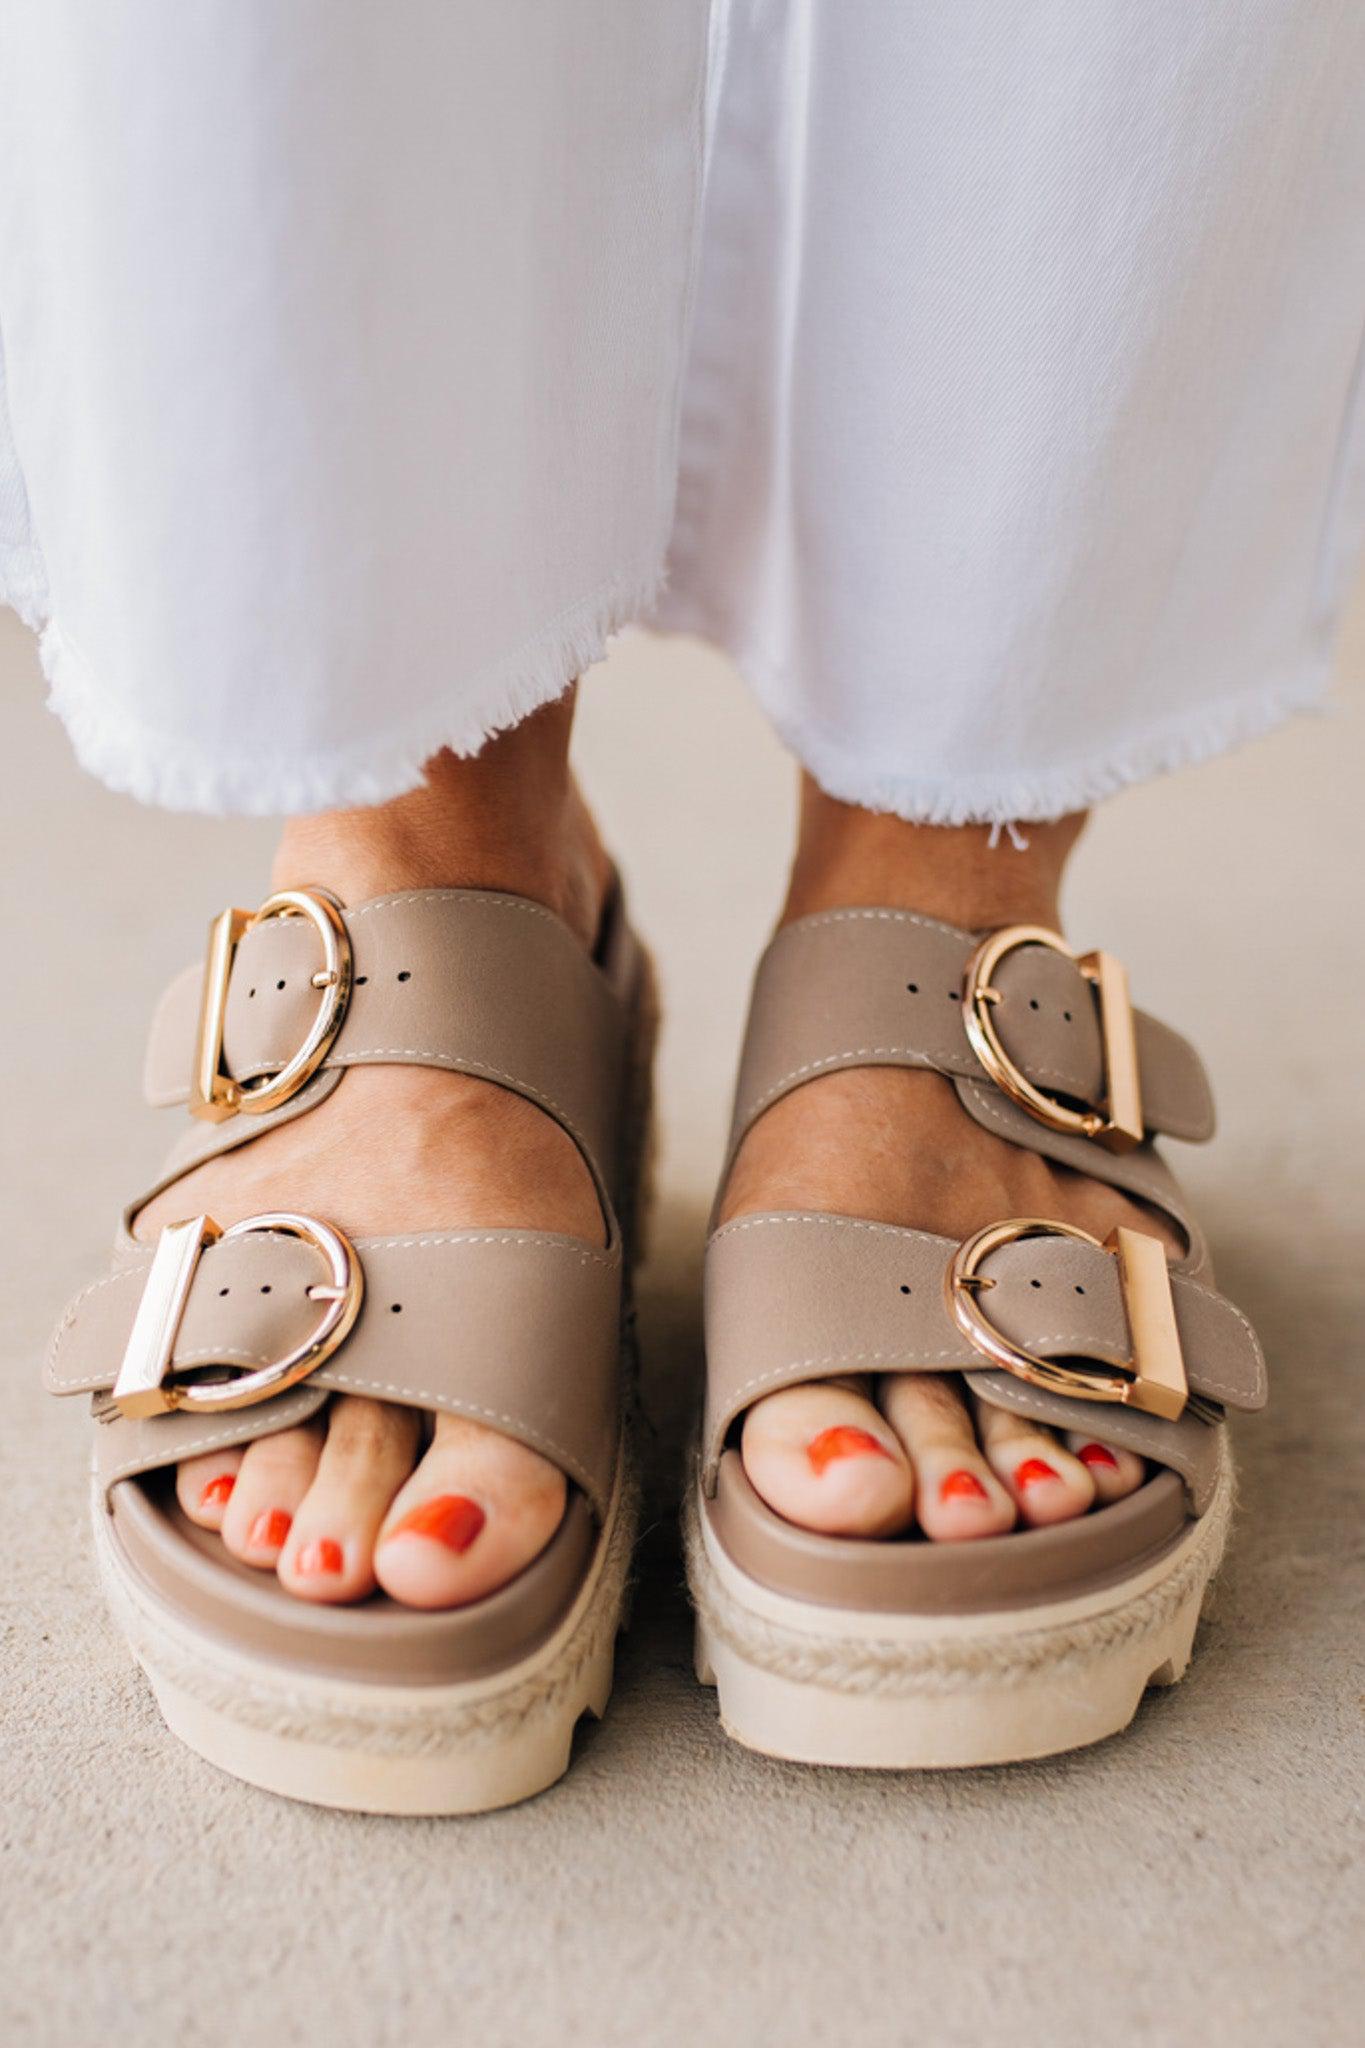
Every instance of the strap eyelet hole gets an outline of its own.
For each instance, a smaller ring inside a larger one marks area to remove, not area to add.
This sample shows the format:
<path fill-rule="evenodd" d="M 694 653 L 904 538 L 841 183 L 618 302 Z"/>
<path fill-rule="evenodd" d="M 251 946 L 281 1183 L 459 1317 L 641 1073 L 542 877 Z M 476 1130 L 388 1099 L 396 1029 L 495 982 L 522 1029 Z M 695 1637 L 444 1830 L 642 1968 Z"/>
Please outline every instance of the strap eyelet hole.
<path fill-rule="evenodd" d="M 224 1286 L 219 1289 L 220 1298 L 228 1295 L 230 1291 L 229 1287 Z"/>
<path fill-rule="evenodd" d="M 271 1283 L 263 1283 L 260 1287 L 259 1291 L 263 1294 L 269 1294 L 272 1290 Z"/>
<path fill-rule="evenodd" d="M 410 970 L 402 970 L 397 975 L 397 980 L 401 983 L 405 983 L 411 979 L 411 974 Z"/>
<path fill-rule="evenodd" d="M 364 975 L 354 976 L 354 986 L 358 987 L 366 984 L 369 977 Z"/>
<path fill-rule="evenodd" d="M 390 1312 L 395 1314 L 402 1312 L 403 1304 L 400 1302 L 395 1302 L 390 1305 Z"/>
<path fill-rule="evenodd" d="M 911 1288 L 908 1284 L 902 1283 L 900 1287 L 900 1292 L 904 1295 L 908 1296 L 912 1292 Z"/>
<path fill-rule="evenodd" d="M 913 995 L 919 993 L 919 985 L 913 982 L 906 985 L 907 991 Z"/>
<path fill-rule="evenodd" d="M 1030 1286 L 1035 1289 L 1041 1289 L 1042 1283 L 1036 1277 L 1030 1280 Z"/>
<path fill-rule="evenodd" d="M 276 983 L 277 991 L 283 991 L 286 986 L 286 981 L 282 979 Z"/>

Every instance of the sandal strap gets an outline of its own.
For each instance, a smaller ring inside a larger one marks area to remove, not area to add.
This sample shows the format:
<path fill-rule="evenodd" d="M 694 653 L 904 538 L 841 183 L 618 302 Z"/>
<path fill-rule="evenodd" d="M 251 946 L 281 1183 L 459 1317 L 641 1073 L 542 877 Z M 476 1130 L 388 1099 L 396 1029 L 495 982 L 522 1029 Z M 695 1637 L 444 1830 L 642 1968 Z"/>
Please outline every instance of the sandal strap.
<path fill-rule="evenodd" d="M 758 966 L 737 1089 L 730 1145 L 731 1158 L 748 1129 L 775 1100 L 818 1074 L 871 1064 L 925 1068 L 987 1088 L 1003 1100 L 968 1038 L 963 1005 L 965 977 L 980 936 L 913 912 L 868 907 L 816 914 L 782 928 L 770 944 Z M 1010 950 L 994 969 L 992 1020 L 1009 1060 L 1037 1090 L 1101 1111 L 1106 1095 L 1105 1050 L 1096 990 L 1074 957 L 1034 942 Z M 1201 1060 L 1187 1040 L 1143 1011 L 1131 1012 L 1145 1130 L 1190 1140 L 1207 1140 L 1215 1128 L 1212 1095 Z M 1097 1157 L 1100 1146 L 1081 1141 Z"/>
<path fill-rule="evenodd" d="M 620 1437 L 619 1367 L 622 1264 L 620 1245 L 604 1251 L 571 1237 L 527 1230 L 421 1232 L 355 1241 L 364 1279 L 364 1299 L 355 1325 L 331 1358 L 290 1391 L 241 1409 L 209 1415 L 182 1411 L 129 1419 L 110 1398 L 151 1269 L 151 1248 L 128 1254 L 114 1273 L 88 1287 L 71 1302 L 54 1336 L 44 1371 L 51 1393 L 95 1395 L 100 1467 L 105 1484 L 293 1425 L 313 1414 L 332 1391 L 350 1393 L 484 1421 L 549 1457 L 581 1488 L 600 1517 L 607 1509 Z M 316 1253 L 296 1238 L 265 1230 L 208 1244 L 200 1253 L 172 1350 L 171 1369 L 185 1371 L 213 1362 L 251 1370 L 276 1361 L 310 1336 L 319 1313 L 306 1291 L 321 1278 Z"/>
<path fill-rule="evenodd" d="M 1183 1473 L 1199 1513 L 1216 1478 L 1218 1429 L 1189 1409 L 1174 1421 L 1115 1404 L 1048 1391 L 991 1368 L 951 1313 L 944 1279 L 957 1246 L 943 1236 L 835 1215 L 776 1213 L 744 1217 L 719 1229 L 710 1241 L 706 1271 L 707 1404 L 704 1431 L 705 1485 L 712 1490 L 729 1429 L 754 1402 L 770 1391 L 849 1373 L 966 1372 L 970 1384 L 991 1401 L 1124 1444 Z M 985 1260 L 990 1324 L 1014 1344 L 1044 1359 L 1091 1360 L 1124 1368 L 1134 1350 L 1116 1257 L 1102 1246 L 1046 1234 L 1005 1243 Z M 1189 1391 L 1206 1403 L 1254 1411 L 1264 1405 L 1267 1389 L 1262 1351 L 1246 1318 L 1231 1302 L 1183 1274 L 1171 1272 L 1171 1297 Z"/>
<path fill-rule="evenodd" d="M 342 910 L 354 980 L 341 1024 L 321 1066 L 321 1075 L 361 1064 L 395 1063 L 435 1066 L 493 1081 L 537 1103 L 574 1138 L 601 1188 L 613 1187 L 627 1030 L 625 1010 L 611 978 L 550 909 L 520 897 L 484 891 L 439 889 L 388 894 Z M 222 1065 L 233 1081 L 248 1083 L 280 1071 L 304 1042 L 318 1012 L 319 994 L 311 979 L 322 964 L 317 930 L 302 916 L 272 916 L 248 929 L 237 945 L 223 1010 Z M 157 1007 L 144 1068 L 147 1097 L 155 1106 L 185 1105 L 189 1099 L 204 970 L 195 966 L 173 981 Z M 178 1171 L 279 1119 L 239 1114 L 224 1125 L 195 1125 L 195 1138 L 179 1157 Z M 315 1078 L 282 1112 L 294 1115 L 324 1098 L 327 1089 Z M 605 962 L 615 949 L 610 932 L 599 954 Z"/>

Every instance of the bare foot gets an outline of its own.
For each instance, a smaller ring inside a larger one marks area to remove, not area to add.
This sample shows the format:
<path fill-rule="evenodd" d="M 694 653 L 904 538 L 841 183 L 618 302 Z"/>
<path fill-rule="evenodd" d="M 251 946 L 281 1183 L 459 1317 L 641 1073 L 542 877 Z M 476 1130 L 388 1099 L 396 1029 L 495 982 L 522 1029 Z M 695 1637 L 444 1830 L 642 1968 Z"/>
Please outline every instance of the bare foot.
<path fill-rule="evenodd" d="M 786 1519 L 828 1534 L 882 1538 L 917 1527 L 932 1540 L 965 1540 L 1068 1519 L 1134 1490 L 1145 1475 L 1141 1459 L 1097 1436 L 1059 1433 L 974 1399 L 956 1374 L 843 1379 L 783 1390 L 756 1402 L 744 1419 L 741 1447 L 746 1471 L 759 1494 Z M 1004 1216 L 1039 1215 L 1070 1222 L 1102 1238 L 1118 1223 L 1157 1233 L 1174 1252 L 1178 1243 L 1165 1222 L 1107 1185 L 1051 1163 L 984 1130 L 965 1113 L 950 1082 L 938 1074 L 887 1067 L 834 1072 L 810 1081 L 770 1106 L 742 1144 L 725 1192 L 722 1220 L 766 1210 L 842 1213 L 959 1239 Z M 1058 925 L 1057 892 L 1064 860 L 1084 821 L 1029 827 L 1029 850 L 988 849 L 985 829 L 917 827 L 840 804 L 806 785 L 802 837 L 784 920 L 852 905 L 916 909 L 973 930 L 1016 921 Z"/>
<path fill-rule="evenodd" d="M 335 1396 L 314 1422 L 178 1467 L 176 1492 L 186 1513 L 246 1563 L 275 1572 L 288 1591 L 310 1601 L 353 1602 L 379 1587 L 409 1606 L 437 1609 L 473 1601 L 507 1581 L 544 1549 L 564 1513 L 567 1480 L 547 1458 L 481 1424 L 356 1397 Z M 413 1066 L 352 1069 L 343 1086 L 310 1113 L 188 1173 L 145 1208 L 137 1235 L 150 1239 L 169 1221 L 206 1211 L 224 1224 L 279 1207 L 318 1214 L 359 1236 L 418 1228 L 503 1226 L 561 1231 L 602 1244 L 606 1227 L 587 1167 L 567 1133 L 529 1101 L 478 1079 Z M 320 883 L 351 903 L 395 888 L 445 886 L 507 889 L 549 904 L 590 946 L 599 921 L 609 864 L 566 767 L 572 701 L 562 699 L 495 742 L 472 762 L 437 757 L 424 788 L 386 806 L 290 823 L 275 862 L 274 887 Z"/>

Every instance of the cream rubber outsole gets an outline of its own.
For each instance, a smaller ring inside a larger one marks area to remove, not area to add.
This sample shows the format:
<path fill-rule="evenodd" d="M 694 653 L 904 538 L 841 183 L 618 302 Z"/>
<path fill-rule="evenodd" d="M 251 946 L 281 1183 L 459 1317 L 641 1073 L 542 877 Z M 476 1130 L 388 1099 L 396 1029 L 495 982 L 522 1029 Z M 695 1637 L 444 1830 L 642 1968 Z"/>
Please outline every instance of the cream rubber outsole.
<path fill-rule="evenodd" d="M 541 1648 L 506 1672 L 444 1686 L 384 1687 L 274 1665 L 197 1630 L 156 1596 L 128 1565 L 96 1488 L 93 1505 L 96 1556 L 109 1605 L 149 1683 L 168 1728 L 199 1756 L 229 1774 L 264 1790 L 318 1805 L 379 1814 L 439 1816 L 473 1814 L 518 1803 L 550 1787 L 568 1770 L 576 1726 L 584 1714 L 603 1717 L 612 1687 L 616 1636 L 623 1622 L 636 1515 L 634 1489 L 618 1476 L 602 1541 L 572 1610 Z"/>
<path fill-rule="evenodd" d="M 1226 1462 L 1210 1509 L 1162 1559 L 1115 1586 L 1076 1598 L 1010 1611 L 959 1616 L 871 1613 L 799 1601 L 767 1589 L 733 1564 L 693 1506 L 687 1533 L 688 1575 L 697 1616 L 698 1680 L 717 1688 L 722 1726 L 733 1739 L 758 1752 L 803 1763 L 886 1769 L 942 1769 L 992 1765 L 1044 1757 L 1101 1741 L 1129 1725 L 1147 1687 L 1176 1684 L 1188 1665 L 1205 1593 L 1221 1558 L 1231 1513 L 1232 1473 Z"/>

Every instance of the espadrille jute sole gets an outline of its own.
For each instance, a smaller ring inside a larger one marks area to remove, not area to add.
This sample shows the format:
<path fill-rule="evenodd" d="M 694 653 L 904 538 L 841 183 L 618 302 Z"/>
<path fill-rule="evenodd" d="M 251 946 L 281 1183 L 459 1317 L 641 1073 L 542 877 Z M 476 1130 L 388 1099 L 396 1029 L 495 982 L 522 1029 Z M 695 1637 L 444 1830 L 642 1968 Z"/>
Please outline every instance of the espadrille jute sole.
<path fill-rule="evenodd" d="M 208 1763 L 263 1790 L 319 1805 L 381 1814 L 443 1816 L 482 1812 L 526 1800 L 554 1784 L 568 1769 L 576 1727 L 585 1714 L 602 1718 L 612 1689 L 615 1641 L 623 1622 L 638 1510 L 633 1477 L 619 1478 L 598 1554 L 570 1610 L 547 1641 L 515 1666 L 479 1679 L 427 1687 L 384 1686 L 270 1664 L 200 1630 L 158 1597 L 128 1562 L 97 1488 L 93 1502 L 95 1548 L 106 1597 L 171 1731 Z"/>
<path fill-rule="evenodd" d="M 694 1506 L 687 1531 L 688 1578 L 697 1615 L 696 1660 L 699 1680 L 717 1688 L 722 1725 L 733 1739 L 760 1753 L 803 1763 L 887 1769 L 938 1769 L 993 1765 L 1042 1757 L 1100 1742 L 1129 1725 L 1148 1685 L 1169 1686 L 1184 1676 L 1205 1594 L 1221 1557 L 1231 1513 L 1231 1467 L 1223 1471 L 1213 1505 L 1162 1558 L 1122 1583 L 1077 1597 L 998 1613 L 960 1616 L 868 1613 L 792 1599 L 764 1587 L 734 1565 Z"/>

